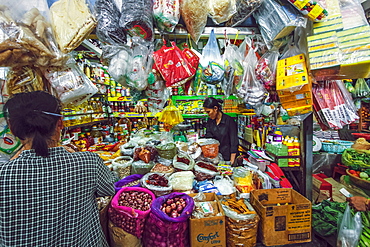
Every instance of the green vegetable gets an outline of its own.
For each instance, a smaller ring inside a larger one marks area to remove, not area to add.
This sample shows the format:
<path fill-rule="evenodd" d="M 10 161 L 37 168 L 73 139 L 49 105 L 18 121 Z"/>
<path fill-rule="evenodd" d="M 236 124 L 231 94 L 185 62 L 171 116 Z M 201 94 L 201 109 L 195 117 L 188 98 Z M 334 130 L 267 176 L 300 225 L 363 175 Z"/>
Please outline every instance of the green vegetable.
<path fill-rule="evenodd" d="M 369 175 L 368 174 L 364 172 L 360 172 L 359 176 L 362 178 L 367 178 L 365 179 L 369 178 Z"/>

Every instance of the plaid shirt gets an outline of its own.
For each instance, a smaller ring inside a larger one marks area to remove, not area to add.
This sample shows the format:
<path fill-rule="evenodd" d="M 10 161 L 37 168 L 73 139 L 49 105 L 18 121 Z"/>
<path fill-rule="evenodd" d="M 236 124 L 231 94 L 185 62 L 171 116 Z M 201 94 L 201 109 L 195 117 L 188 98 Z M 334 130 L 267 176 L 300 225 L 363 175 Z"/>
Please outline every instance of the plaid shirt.
<path fill-rule="evenodd" d="M 70 153 L 62 147 L 49 148 L 49 157 L 45 158 L 36 155 L 33 150 L 23 151 L 18 158 L 0 165 L 0 246 L 62 247 L 60 246 L 79 247 L 108 246 L 104 237 L 99 220 L 99 215 L 96 202 L 96 197 L 114 195 L 114 177 L 98 155 L 88 152 L 82 152 Z"/>

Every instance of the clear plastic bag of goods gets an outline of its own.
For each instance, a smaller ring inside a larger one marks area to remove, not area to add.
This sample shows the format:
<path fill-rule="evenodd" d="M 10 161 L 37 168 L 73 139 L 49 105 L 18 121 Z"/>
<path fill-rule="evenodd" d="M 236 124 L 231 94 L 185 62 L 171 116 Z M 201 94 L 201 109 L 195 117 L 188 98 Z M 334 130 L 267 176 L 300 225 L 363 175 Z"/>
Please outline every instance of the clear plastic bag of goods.
<path fill-rule="evenodd" d="M 134 161 L 142 160 L 143 161 L 146 163 L 148 163 L 151 161 L 156 161 L 157 159 L 158 153 L 155 147 L 150 145 L 148 145 L 144 146 L 135 148 L 134 155 L 133 157 Z"/>
<path fill-rule="evenodd" d="M 209 14 L 212 19 L 214 23 L 219 24 L 227 21 L 237 12 L 236 5 L 236 0 L 209 0 L 209 10 L 210 10 Z"/>
<path fill-rule="evenodd" d="M 235 198 L 223 199 L 221 202 L 221 204 L 226 216 L 226 237 L 228 246 L 255 246 L 257 239 L 257 231 L 258 227 L 259 217 L 256 213 L 253 208 L 246 199 L 242 198 L 238 199 L 234 197 Z"/>
<path fill-rule="evenodd" d="M 173 190 L 178 191 L 189 191 L 193 188 L 194 174 L 192 171 L 182 171 L 180 172 L 176 172 L 172 174 L 169 178 L 171 182 Z"/>
<path fill-rule="evenodd" d="M 132 58 L 132 51 L 129 47 L 122 45 L 119 46 L 115 45 L 105 45 L 102 50 L 101 60 L 103 64 L 108 66 L 108 71 L 112 78 L 123 86 L 128 88 L 127 79 L 126 75 L 131 66 Z"/>
<path fill-rule="evenodd" d="M 358 246 L 359 241 L 363 226 L 361 216 L 361 212 L 357 212 L 353 216 L 351 212 L 351 208 L 348 203 L 345 210 L 345 211 L 341 220 L 338 220 L 338 229 L 337 246 L 340 247 L 347 247 Z"/>
<path fill-rule="evenodd" d="M 154 16 L 154 20 L 157 27 L 159 31 L 163 32 L 173 32 L 180 19 L 180 0 L 154 0 L 153 12 Z"/>
<path fill-rule="evenodd" d="M 122 3 L 120 22 L 120 26 L 124 28 L 124 30 L 132 36 L 138 36 L 142 38 L 147 41 L 151 41 L 154 39 L 153 20 L 153 0 L 123 0 Z"/>
<path fill-rule="evenodd" d="M 161 144 L 157 146 L 156 145 L 156 149 L 160 157 L 164 158 L 169 160 L 174 158 L 173 157 L 177 154 L 177 148 L 175 144 L 176 143 L 170 142 L 168 143 Z"/>
<path fill-rule="evenodd" d="M 114 186 L 116 191 L 117 192 L 124 187 L 140 187 L 140 179 L 145 175 L 141 174 L 133 174 L 131 175 L 126 177 L 116 182 L 115 182 Z"/>
<path fill-rule="evenodd" d="M 236 192 L 235 185 L 234 187 L 234 182 L 231 180 L 229 176 L 222 176 L 216 175 L 213 182 L 215 186 L 221 194 L 222 195 L 229 195 Z"/>
<path fill-rule="evenodd" d="M 109 44 L 114 45 L 121 45 L 126 44 L 126 35 L 123 28 L 119 24 L 119 22 L 121 15 L 120 11 L 114 0 L 97 0 L 95 3 L 95 9 L 97 21 L 96 32 L 97 37 L 102 41 Z"/>
<path fill-rule="evenodd" d="M 129 63 L 129 65 L 126 76 L 127 77 L 126 82 L 129 87 L 137 90 L 142 91 L 146 89 L 148 85 L 147 79 L 149 70 L 147 69 L 152 67 L 150 65 L 151 61 L 150 55 L 152 51 L 151 48 L 144 44 L 137 43 L 132 50 L 132 59 Z"/>
<path fill-rule="evenodd" d="M 218 171 L 216 166 L 203 162 L 197 162 L 194 167 L 194 172 L 196 180 L 199 181 L 210 180 L 214 178 L 215 176 L 220 174 L 220 172 Z"/>
<path fill-rule="evenodd" d="M 168 194 L 172 192 L 172 186 L 170 182 L 167 178 L 168 174 L 159 173 L 155 172 L 154 173 L 150 172 L 150 173 L 145 174 L 141 180 L 141 186 L 150 190 L 158 197 L 161 196 Z"/>
<path fill-rule="evenodd" d="M 241 81 L 243 77 L 244 73 L 244 69 L 241 63 L 243 59 L 243 57 L 237 46 L 231 44 L 229 40 L 224 51 L 223 57 L 225 68 L 225 77 L 223 81 L 221 82 L 221 86 L 224 92 L 226 97 L 230 96 L 234 89 Z"/>
<path fill-rule="evenodd" d="M 221 153 L 217 153 L 219 154 L 214 158 L 203 157 L 205 156 L 202 154 L 194 161 L 202 161 L 208 163 L 210 163 L 214 165 L 218 165 L 220 162 L 224 161 L 223 157 Z"/>
<path fill-rule="evenodd" d="M 183 18 L 188 32 L 195 43 L 198 43 L 201 35 L 207 23 L 207 19 L 209 11 L 209 0 L 204 0 L 200 1 L 196 0 L 181 0 L 180 3 L 180 9 L 182 18 Z"/>
<path fill-rule="evenodd" d="M 299 11 L 289 4 L 285 4 L 278 0 L 263 0 L 261 6 L 253 12 L 253 16 L 256 20 L 263 38 L 266 43 L 288 36 L 296 27 L 301 26 L 305 27 L 306 25 L 307 19 L 302 16 Z"/>
<path fill-rule="evenodd" d="M 225 24 L 226 26 L 230 26 L 232 27 L 237 26 L 243 23 L 247 18 L 251 16 L 251 15 L 261 4 L 263 0 L 236 0 L 236 12 Z"/>
<path fill-rule="evenodd" d="M 185 152 L 180 151 L 174 156 L 173 160 L 173 164 L 174 168 L 178 171 L 188 171 L 193 169 L 195 164 L 195 161 Z"/>
<path fill-rule="evenodd" d="M 39 90 L 43 91 L 46 85 L 43 80 L 42 71 L 38 68 L 26 66 L 21 67 L 17 67 L 11 68 L 7 76 L 7 80 L 5 84 L 4 84 L 8 95 L 11 96 L 17 93 L 37 91 Z"/>
<path fill-rule="evenodd" d="M 16 2 L 8 0 L 4 0 L 1 4 L 0 9 L 0 23 L 1 27 L 0 36 L 0 67 L 14 67 L 30 65 L 39 67 L 60 66 L 64 64 L 68 58 L 59 49 L 54 35 L 48 6 L 46 1 L 34 1 L 20 0 Z"/>
<path fill-rule="evenodd" d="M 189 225 L 189 219 L 192 213 L 194 206 L 194 202 L 191 197 L 183 193 L 174 192 L 174 193 L 159 197 L 153 203 L 151 207 L 151 212 L 147 221 L 146 226 L 147 226 L 143 236 L 143 241 L 145 246 L 170 246 L 185 247 L 189 246 L 189 233 L 188 229 Z"/>
<path fill-rule="evenodd" d="M 280 54 L 279 53 L 278 49 L 274 47 L 262 55 L 262 56 L 258 61 L 256 67 L 255 66 L 256 79 L 260 82 L 266 87 L 276 86 L 276 71 L 278 59 Z"/>
<path fill-rule="evenodd" d="M 77 65 L 72 58 L 65 66 L 56 68 L 50 68 L 45 70 L 44 73 L 45 78 L 49 81 L 51 86 L 63 104 L 69 104 L 78 105 L 80 104 L 98 92 L 98 89 Z"/>
<path fill-rule="evenodd" d="M 145 223 L 149 214 L 151 210 L 151 206 L 155 199 L 155 195 L 149 190 L 145 188 L 137 187 L 124 187 L 116 193 L 111 202 L 111 206 L 108 210 L 108 214 L 109 220 L 113 222 L 114 225 L 121 228 L 127 232 L 141 239 L 144 229 Z"/>
<path fill-rule="evenodd" d="M 90 11 L 87 2 L 83 0 L 58 0 L 51 5 L 50 10 L 53 22 L 53 27 L 57 42 L 62 52 L 67 53 L 72 51 L 79 46 L 88 35 L 93 31 L 96 26 L 96 20 Z"/>
<path fill-rule="evenodd" d="M 203 156 L 207 158 L 215 158 L 218 156 L 219 152 L 219 147 L 220 143 L 216 139 L 212 139 L 210 138 L 208 139 L 199 139 L 197 143 L 201 146 Z"/>
<path fill-rule="evenodd" d="M 112 165 L 113 171 L 115 171 L 117 172 L 120 179 L 121 179 L 130 175 L 131 175 L 131 166 L 133 161 L 132 157 L 126 156 L 120 156 L 112 160 Z"/>
<path fill-rule="evenodd" d="M 215 34 L 213 28 L 212 30 L 207 43 L 202 52 L 202 58 L 200 61 L 202 68 L 202 80 L 207 83 L 212 84 L 216 84 L 220 82 L 224 79 L 224 62 L 221 55 Z"/>
<path fill-rule="evenodd" d="M 148 163 L 145 162 L 141 160 L 137 161 L 134 161 L 132 164 L 131 174 L 144 174 L 148 173 L 152 169 L 155 164 L 155 163 L 151 161 Z"/>
<path fill-rule="evenodd" d="M 168 175 L 173 174 L 171 173 L 175 172 L 175 170 L 173 166 L 171 164 L 167 166 L 167 165 L 161 163 L 157 163 L 151 170 L 151 172 L 163 173 L 164 174 Z"/>

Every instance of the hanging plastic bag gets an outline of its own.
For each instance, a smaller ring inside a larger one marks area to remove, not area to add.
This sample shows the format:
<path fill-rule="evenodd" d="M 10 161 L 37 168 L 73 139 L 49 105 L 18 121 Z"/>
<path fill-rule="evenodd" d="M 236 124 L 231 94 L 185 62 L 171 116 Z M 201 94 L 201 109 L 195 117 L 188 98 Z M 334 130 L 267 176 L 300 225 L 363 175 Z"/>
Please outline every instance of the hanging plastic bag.
<path fill-rule="evenodd" d="M 337 247 L 349 247 L 358 246 L 359 239 L 362 231 L 362 227 L 361 212 L 359 212 L 355 213 L 353 217 L 351 211 L 349 204 L 347 204 L 343 217 L 338 228 Z"/>
<path fill-rule="evenodd" d="M 12 67 L 30 65 L 39 67 L 60 66 L 64 64 L 67 59 L 67 57 L 61 53 L 55 41 L 51 25 L 51 21 L 49 17 L 49 10 L 46 1 L 37 1 L 31 2 L 24 0 L 20 0 L 15 3 L 9 0 L 5 0 L 1 2 L 0 11 L 0 23 L 1 27 L 0 36 L 0 67 Z"/>
<path fill-rule="evenodd" d="M 10 96 L 17 93 L 31 92 L 40 90 L 41 91 L 45 90 L 46 86 L 42 76 L 42 72 L 38 69 L 34 67 L 24 66 L 22 67 L 16 67 L 11 69 L 7 76 L 6 86 L 7 92 Z"/>
<path fill-rule="evenodd" d="M 110 45 L 105 45 L 102 50 L 103 50 L 101 60 L 104 65 L 108 65 L 108 71 L 111 77 L 118 83 L 127 88 L 128 87 L 126 74 L 127 76 L 128 71 L 132 65 L 132 51 L 129 47 L 121 45 L 122 46 Z"/>
<path fill-rule="evenodd" d="M 277 63 L 279 55 L 278 49 L 277 48 L 273 48 L 267 52 L 263 54 L 263 56 L 259 59 L 255 69 L 256 77 L 256 79 L 266 87 L 268 88 L 275 85 L 276 83 L 276 73 Z"/>
<path fill-rule="evenodd" d="M 115 44 L 119 45 L 126 44 L 126 35 L 123 28 L 119 26 L 119 22 L 121 15 L 120 11 L 114 0 L 97 0 L 95 3 L 95 8 L 97 19 L 96 35 L 100 40 L 109 44 Z"/>
<path fill-rule="evenodd" d="M 172 47 L 168 47 L 164 44 L 158 51 L 154 52 L 153 57 L 155 63 L 163 78 L 166 82 L 166 87 L 177 86 L 183 84 L 188 80 L 194 76 L 196 69 L 192 66 L 190 64 L 187 59 L 183 55 L 182 51 L 176 46 L 175 42 L 171 42 Z"/>
<path fill-rule="evenodd" d="M 154 0 L 153 12 L 154 18 L 155 23 L 159 31 L 172 32 L 173 32 L 180 19 L 180 1 L 178 0 Z"/>
<path fill-rule="evenodd" d="M 244 72 L 244 69 L 242 65 L 239 61 L 240 61 L 244 60 L 238 49 L 239 48 L 229 42 L 226 46 L 225 51 L 223 55 L 223 58 L 225 66 L 225 77 L 221 85 L 222 88 L 226 97 L 230 96 L 232 92 L 236 85 L 238 85 L 242 80 Z"/>
<path fill-rule="evenodd" d="M 80 45 L 83 41 L 94 29 L 97 23 L 94 17 L 90 12 L 89 8 L 87 4 L 84 0 L 59 0 L 51 5 L 50 9 L 53 22 L 53 27 L 57 42 L 61 51 L 65 53 L 69 53 Z"/>
<path fill-rule="evenodd" d="M 248 54 L 243 61 L 243 65 L 245 69 L 244 77 L 239 89 L 237 86 L 237 96 L 242 99 L 248 104 L 255 108 L 256 108 L 262 104 L 267 95 L 267 93 L 265 89 L 261 83 L 259 83 L 255 76 L 255 67 L 257 63 L 257 58 L 254 49 L 249 49 Z"/>
<path fill-rule="evenodd" d="M 212 30 L 207 43 L 203 50 L 202 55 L 202 59 L 200 63 L 203 69 L 202 74 L 202 80 L 207 83 L 212 84 L 216 84 L 220 82 L 224 79 L 224 63 L 222 58 L 220 52 L 215 34 L 213 28 Z"/>
<path fill-rule="evenodd" d="M 76 64 L 72 58 L 67 65 L 63 67 L 57 68 L 45 69 L 44 74 L 45 78 L 49 81 L 52 87 L 63 104 L 69 104 L 78 105 L 80 104 L 98 92 L 98 88 L 97 88 Z"/>
<path fill-rule="evenodd" d="M 201 35 L 207 23 L 207 19 L 209 11 L 209 0 L 201 0 L 203 1 L 195 0 L 180 0 L 180 7 L 181 15 L 185 22 L 186 28 L 194 42 L 198 43 Z"/>
<path fill-rule="evenodd" d="M 237 12 L 236 9 L 236 0 L 209 0 L 209 12 L 210 16 L 214 22 L 214 23 L 219 24 L 227 21 Z"/>
<path fill-rule="evenodd" d="M 169 90 L 166 88 L 165 83 L 158 70 L 154 69 L 153 69 L 151 73 L 149 73 L 148 80 L 148 86 L 145 92 L 148 97 L 148 100 L 147 100 L 149 112 L 156 114 L 161 111 L 163 110 L 165 104 L 169 98 L 170 94 Z"/>
<path fill-rule="evenodd" d="M 258 8 L 261 4 L 263 0 L 236 0 L 235 7 L 236 5 L 236 13 L 226 22 L 226 26 L 230 26 L 233 27 L 241 24 Z"/>
<path fill-rule="evenodd" d="M 354 95 L 356 98 L 368 97 L 370 93 L 370 89 L 368 85 L 364 79 L 363 78 L 359 78 L 356 82 L 355 86 L 355 90 Z"/>
<path fill-rule="evenodd" d="M 122 0 L 122 6 L 120 22 L 120 26 L 124 28 L 126 32 L 133 36 L 138 36 L 142 38 L 147 41 L 152 41 L 154 37 L 153 22 L 153 16 L 152 18 L 153 10 L 153 0 Z"/>
<path fill-rule="evenodd" d="M 158 121 L 165 123 L 171 126 L 174 126 L 184 121 L 184 120 L 180 111 L 177 107 L 173 105 L 171 99 L 169 105 L 164 108 L 162 112 L 159 112 L 156 116 L 158 117 Z"/>

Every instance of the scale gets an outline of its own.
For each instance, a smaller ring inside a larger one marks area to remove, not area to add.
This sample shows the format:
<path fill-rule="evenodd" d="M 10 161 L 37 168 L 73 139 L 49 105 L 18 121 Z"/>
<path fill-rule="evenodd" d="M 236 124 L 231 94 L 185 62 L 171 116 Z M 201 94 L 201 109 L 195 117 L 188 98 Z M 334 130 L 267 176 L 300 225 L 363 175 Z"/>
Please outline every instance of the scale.
<path fill-rule="evenodd" d="M 177 141 L 186 142 L 188 141 L 186 135 L 186 131 L 191 129 L 194 127 L 189 123 L 181 123 L 173 127 L 173 137 L 175 142 Z"/>

